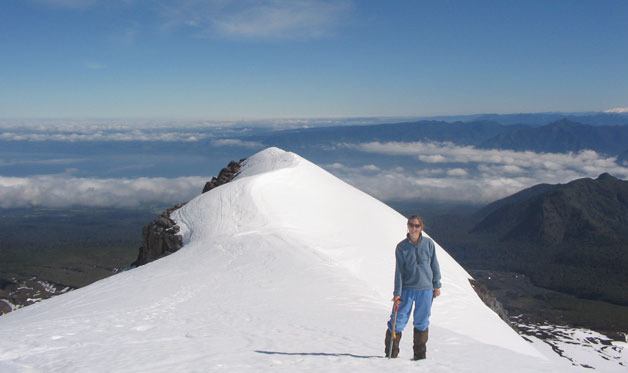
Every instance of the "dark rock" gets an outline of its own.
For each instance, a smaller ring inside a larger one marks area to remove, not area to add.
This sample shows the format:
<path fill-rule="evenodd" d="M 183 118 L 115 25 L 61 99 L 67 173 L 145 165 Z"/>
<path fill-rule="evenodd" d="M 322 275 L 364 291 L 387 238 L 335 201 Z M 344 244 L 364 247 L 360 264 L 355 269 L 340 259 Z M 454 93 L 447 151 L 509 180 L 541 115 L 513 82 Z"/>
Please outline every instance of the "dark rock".
<path fill-rule="evenodd" d="M 36 277 L 31 277 L 33 278 L 18 280 L 14 278 L 10 280 L 0 279 L 0 315 L 13 311 L 11 305 L 15 308 L 19 308 L 27 306 L 42 300 L 74 289 L 62 284 L 41 280 Z"/>
<path fill-rule="evenodd" d="M 1 278 L 0 279 L 0 290 L 5 290 L 17 284 L 16 283 L 15 281 L 14 281 Z"/>
<path fill-rule="evenodd" d="M 180 229 L 173 220 L 169 218 L 170 214 L 181 207 L 185 204 L 181 203 L 167 209 L 148 225 L 144 226 L 142 231 L 143 241 L 143 246 L 139 248 L 139 252 L 138 257 L 132 266 L 136 267 L 147 263 L 169 254 L 175 252 L 182 247 L 182 238 L 176 235 Z"/>
<path fill-rule="evenodd" d="M 174 223 L 170 218 L 161 216 L 160 218 L 159 218 L 155 221 L 158 226 L 167 228 L 173 226 L 174 224 Z"/>
<path fill-rule="evenodd" d="M 171 207 L 162 212 L 158 217 L 142 229 L 143 244 L 139 249 L 137 260 L 130 265 L 136 267 L 142 265 L 178 251 L 183 245 L 182 236 L 178 235 L 180 229 L 170 217 L 171 213 L 185 205 L 185 202 Z M 241 159 L 239 162 L 231 161 L 226 167 L 222 169 L 217 177 L 213 177 L 210 181 L 206 183 L 202 193 L 204 193 L 214 188 L 227 183 L 234 179 L 238 174 L 245 159 Z"/>
<path fill-rule="evenodd" d="M 0 315 L 2 315 L 11 312 L 12 310 L 11 306 L 7 303 L 1 298 L 0 299 Z"/>
<path fill-rule="evenodd" d="M 233 161 L 229 162 L 227 166 L 220 171 L 218 177 L 213 177 L 210 181 L 206 183 L 203 189 L 202 193 L 204 193 L 219 186 L 231 181 L 238 174 L 245 159 L 241 159 L 239 162 Z"/>
<path fill-rule="evenodd" d="M 469 279 L 470 284 L 475 291 L 483 302 L 490 308 L 503 320 L 507 323 L 512 326 L 510 320 L 509 316 L 507 312 L 503 306 L 487 287 L 482 283 L 473 279 Z"/>

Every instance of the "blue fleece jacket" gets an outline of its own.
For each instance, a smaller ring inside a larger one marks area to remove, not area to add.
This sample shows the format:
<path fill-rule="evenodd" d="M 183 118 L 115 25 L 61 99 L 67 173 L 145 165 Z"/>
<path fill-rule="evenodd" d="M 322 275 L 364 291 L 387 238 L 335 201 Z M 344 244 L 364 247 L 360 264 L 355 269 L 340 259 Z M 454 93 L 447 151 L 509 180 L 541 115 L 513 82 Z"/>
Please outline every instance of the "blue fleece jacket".
<path fill-rule="evenodd" d="M 439 264 L 436 255 L 434 242 L 429 238 L 422 234 L 419 239 L 416 245 L 407 238 L 398 243 L 395 251 L 396 259 L 394 296 L 400 296 L 402 289 L 410 289 L 423 290 L 441 288 L 441 277 Z"/>

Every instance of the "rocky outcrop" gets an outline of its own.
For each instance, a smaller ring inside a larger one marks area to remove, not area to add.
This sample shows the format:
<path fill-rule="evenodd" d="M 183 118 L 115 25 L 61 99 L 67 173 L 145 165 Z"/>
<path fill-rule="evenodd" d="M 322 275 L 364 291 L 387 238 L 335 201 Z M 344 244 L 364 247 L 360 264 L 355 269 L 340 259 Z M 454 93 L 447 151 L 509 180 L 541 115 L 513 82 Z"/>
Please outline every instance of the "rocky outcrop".
<path fill-rule="evenodd" d="M 149 224 L 143 227 L 142 233 L 143 237 L 143 245 L 139 249 L 139 253 L 136 261 L 131 264 L 132 267 L 140 266 L 175 252 L 183 246 L 182 236 L 178 234 L 180 229 L 170 217 L 171 213 L 185 205 L 185 203 L 181 203 L 167 209 Z M 231 181 L 237 176 L 245 159 L 238 161 L 232 161 L 224 168 L 218 174 L 205 184 L 202 193 L 206 192 Z"/>
<path fill-rule="evenodd" d="M 512 327 L 508 314 L 504 307 L 484 284 L 474 279 L 469 279 L 470 284 L 482 301 L 498 315 L 498 316 Z"/>
<path fill-rule="evenodd" d="M 220 171 L 218 177 L 212 177 L 212 179 L 206 183 L 203 189 L 202 194 L 216 187 L 224 184 L 232 180 L 238 174 L 245 159 L 242 159 L 238 162 L 232 161 L 224 168 Z"/>
<path fill-rule="evenodd" d="M 184 205 L 184 203 L 168 208 L 149 224 L 143 227 L 142 233 L 143 237 L 143 246 L 139 248 L 139 252 L 138 257 L 132 265 L 134 267 L 142 265 L 177 251 L 183 246 L 182 238 L 178 233 L 180 229 L 170 217 L 170 214 Z"/>
<path fill-rule="evenodd" d="M 56 283 L 42 280 L 36 277 L 32 277 L 27 279 L 18 279 L 13 277 L 11 278 L 0 278 L 0 315 L 8 313 L 12 311 L 35 303 L 72 290 L 74 288 Z"/>

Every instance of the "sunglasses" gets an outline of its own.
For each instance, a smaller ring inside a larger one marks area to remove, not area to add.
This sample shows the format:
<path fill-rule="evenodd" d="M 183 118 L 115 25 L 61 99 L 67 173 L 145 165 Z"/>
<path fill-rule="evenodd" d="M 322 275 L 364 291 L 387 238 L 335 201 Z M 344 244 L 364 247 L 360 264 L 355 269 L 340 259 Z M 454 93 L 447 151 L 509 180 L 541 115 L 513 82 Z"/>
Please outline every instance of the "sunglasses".
<path fill-rule="evenodd" d="M 408 223 L 408 227 L 417 228 L 417 229 L 422 227 L 422 225 L 420 224 L 412 224 Z"/>

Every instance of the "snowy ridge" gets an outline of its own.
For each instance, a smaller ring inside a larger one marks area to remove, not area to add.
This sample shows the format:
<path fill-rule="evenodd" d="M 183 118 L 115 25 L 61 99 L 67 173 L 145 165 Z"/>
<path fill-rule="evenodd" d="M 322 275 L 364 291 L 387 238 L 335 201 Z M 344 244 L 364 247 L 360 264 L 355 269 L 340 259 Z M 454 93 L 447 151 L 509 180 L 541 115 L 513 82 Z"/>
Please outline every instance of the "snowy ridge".
<path fill-rule="evenodd" d="M 418 364 L 433 372 L 499 372 L 510 370 L 537 372 L 556 372 L 556 362 L 541 355 L 480 301 L 468 282 L 469 275 L 438 245 L 437 250 L 443 276 L 443 295 L 434 302 L 427 361 L 411 362 L 411 324 L 402 338 L 400 359 L 382 359 L 384 330 L 391 303 L 395 244 L 405 236 L 405 217 L 297 155 L 271 147 L 249 158 L 237 179 L 197 197 L 172 214 L 184 237 L 184 248 L 168 257 L 0 317 L 0 371 L 66 372 L 227 371 L 349 371 L 416 370 Z"/>

